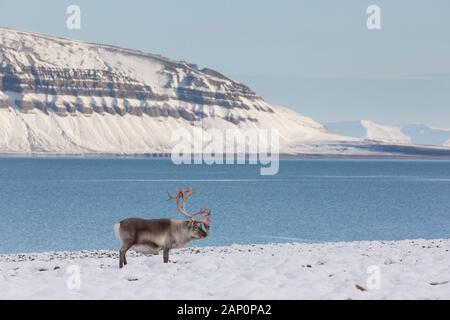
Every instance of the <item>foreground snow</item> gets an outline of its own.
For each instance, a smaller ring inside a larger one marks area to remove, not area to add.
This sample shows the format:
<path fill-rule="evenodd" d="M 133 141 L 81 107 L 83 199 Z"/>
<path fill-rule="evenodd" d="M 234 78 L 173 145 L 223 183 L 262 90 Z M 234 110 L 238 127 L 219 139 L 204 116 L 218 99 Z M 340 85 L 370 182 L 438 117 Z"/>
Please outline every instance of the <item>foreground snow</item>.
<path fill-rule="evenodd" d="M 107 251 L 60 252 L 54 253 L 0 255 L 0 299 L 296 299 L 450 299 L 450 240 L 406 240 L 395 242 L 366 242 L 310 244 L 237 245 L 225 247 L 190 248 L 174 251 L 171 256 L 171 263 L 163 265 L 161 256 L 146 257 L 128 253 L 128 266 L 119 271 L 116 253 Z M 81 288 L 76 290 L 77 278 L 74 272 L 78 267 L 81 272 Z M 376 285 L 378 269 L 380 276 L 380 289 L 369 289 Z M 68 283 L 76 289 L 69 290 Z"/>

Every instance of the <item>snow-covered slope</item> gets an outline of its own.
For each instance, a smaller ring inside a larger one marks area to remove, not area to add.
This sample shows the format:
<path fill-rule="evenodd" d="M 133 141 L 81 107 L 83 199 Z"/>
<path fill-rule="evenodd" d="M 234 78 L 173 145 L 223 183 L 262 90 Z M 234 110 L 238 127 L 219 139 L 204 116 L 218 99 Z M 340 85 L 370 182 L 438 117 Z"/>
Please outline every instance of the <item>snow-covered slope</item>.
<path fill-rule="evenodd" d="M 450 129 L 443 129 L 435 128 L 428 126 L 420 124 L 409 124 L 402 127 L 402 132 L 410 137 L 412 142 L 416 144 L 441 145 L 450 145 L 446 142 L 450 140 Z"/>
<path fill-rule="evenodd" d="M 363 120 L 359 121 L 339 122 L 332 123 L 328 123 L 327 127 L 330 131 L 334 133 L 351 137 L 372 140 L 381 142 L 398 143 L 410 143 L 411 141 L 409 137 L 403 133 L 399 127 L 383 125 L 367 120 Z"/>
<path fill-rule="evenodd" d="M 362 120 L 360 121 L 353 121 L 343 122 L 327 123 L 327 128 L 332 132 L 342 135 L 351 137 L 371 140 L 380 142 L 397 143 L 411 143 L 411 139 L 401 131 L 401 127 L 383 125 L 367 120 Z"/>
<path fill-rule="evenodd" d="M 422 124 L 409 124 L 401 126 L 390 126 L 378 124 L 371 121 L 364 120 L 360 121 L 338 122 L 325 124 L 331 132 L 338 134 L 356 138 L 367 139 L 384 142 L 399 143 L 411 143 L 417 145 L 449 146 L 450 136 L 450 130 L 433 128 Z"/>
<path fill-rule="evenodd" d="M 53 112 L 45 113 L 39 110 L 29 113 L 23 113 L 14 109 L 0 110 L 0 153 L 66 153 L 70 154 L 97 153 L 125 154 L 160 153 L 169 153 L 173 144 L 171 137 L 173 131 L 182 128 L 191 132 L 195 127 L 188 120 L 173 117 L 155 118 L 144 115 L 140 116 L 126 114 L 122 116 L 96 113 L 89 115 L 78 113 L 74 116 L 62 117 Z M 277 128 L 281 130 L 280 143 L 282 150 L 296 152 L 295 142 L 329 141 L 340 138 L 328 133 L 319 127 L 301 123 L 306 119 L 291 111 L 280 109 L 272 114 L 252 114 L 258 120 L 257 124 L 253 121 L 234 124 L 222 118 L 205 118 L 201 125 L 203 129 L 214 128 L 222 129 L 249 128 Z"/>
<path fill-rule="evenodd" d="M 396 127 L 392 126 L 381 125 L 371 121 L 367 120 L 362 120 L 361 122 L 362 126 L 366 129 L 366 138 L 372 140 L 387 142 L 402 143 L 411 143 L 410 138 L 402 133 L 401 128 Z"/>

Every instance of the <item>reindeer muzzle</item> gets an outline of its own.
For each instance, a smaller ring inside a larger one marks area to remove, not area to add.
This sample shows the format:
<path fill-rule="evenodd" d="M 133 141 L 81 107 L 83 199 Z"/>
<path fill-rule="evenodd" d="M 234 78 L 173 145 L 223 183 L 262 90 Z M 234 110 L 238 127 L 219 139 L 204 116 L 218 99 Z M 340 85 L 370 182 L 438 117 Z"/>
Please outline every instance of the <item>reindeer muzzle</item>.
<path fill-rule="evenodd" d="M 201 231 L 203 231 L 205 234 L 205 238 L 208 235 L 210 227 L 204 223 L 198 223 L 198 225 Z"/>

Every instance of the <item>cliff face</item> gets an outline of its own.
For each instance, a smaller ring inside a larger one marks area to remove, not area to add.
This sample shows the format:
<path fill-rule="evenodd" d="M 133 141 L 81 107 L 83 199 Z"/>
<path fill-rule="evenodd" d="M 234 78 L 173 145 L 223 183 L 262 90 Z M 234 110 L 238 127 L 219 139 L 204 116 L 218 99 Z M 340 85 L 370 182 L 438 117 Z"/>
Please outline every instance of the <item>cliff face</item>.
<path fill-rule="evenodd" d="M 83 114 L 104 113 L 124 115 L 129 114 L 139 116 L 146 114 L 152 117 L 181 117 L 192 122 L 209 114 L 201 109 L 206 106 L 216 106 L 231 110 L 233 109 L 256 110 L 264 112 L 272 112 L 271 108 L 260 98 L 246 86 L 233 81 L 215 71 L 208 69 L 199 70 L 195 65 L 174 61 L 158 56 L 114 47 L 84 43 L 5 29 L 0 29 L 0 91 L 14 93 L 9 103 L 22 112 L 29 112 L 36 108 L 46 113 L 53 111 L 62 116 L 79 112 Z M 235 122 L 247 120 L 226 115 L 224 119 Z M 9 104 L 3 99 L 0 103 L 0 107 L 6 108 Z M 199 106 L 190 111 L 186 104 Z"/>
<path fill-rule="evenodd" d="M 177 128 L 192 131 L 194 127 L 204 129 L 276 129 L 280 131 L 280 151 L 296 153 L 300 149 L 313 151 L 319 148 L 314 141 L 341 141 L 341 137 L 329 133 L 323 125 L 286 108 L 271 106 L 246 86 L 230 79 L 216 71 L 180 61 L 175 61 L 157 55 L 105 45 L 93 44 L 7 29 L 0 29 L 0 153 L 38 153 L 71 154 L 96 153 L 133 154 L 170 152 L 174 144 L 170 136 Z"/>

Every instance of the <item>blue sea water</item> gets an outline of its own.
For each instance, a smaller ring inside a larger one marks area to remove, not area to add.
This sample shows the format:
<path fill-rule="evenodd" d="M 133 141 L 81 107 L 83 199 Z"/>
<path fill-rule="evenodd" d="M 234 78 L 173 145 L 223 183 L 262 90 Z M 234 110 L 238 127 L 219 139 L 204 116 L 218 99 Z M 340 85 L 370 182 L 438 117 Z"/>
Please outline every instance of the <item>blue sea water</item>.
<path fill-rule="evenodd" d="M 207 239 L 195 242 L 196 246 L 280 242 L 317 242 L 367 240 L 392 240 L 418 238 L 450 238 L 450 161 L 354 160 L 281 160 L 279 173 L 274 176 L 260 176 L 258 166 L 240 165 L 192 165 L 176 166 L 169 160 L 146 158 L 19 158 L 5 157 L 0 159 L 0 253 L 93 249 L 116 249 L 119 245 L 113 234 L 113 225 L 122 219 L 131 216 L 154 218 L 164 217 L 182 218 L 174 209 L 174 203 L 166 200 L 168 191 L 174 193 L 179 187 L 192 187 L 196 192 L 186 208 L 191 212 L 207 206 L 213 213 L 213 221 L 210 235 Z"/>

